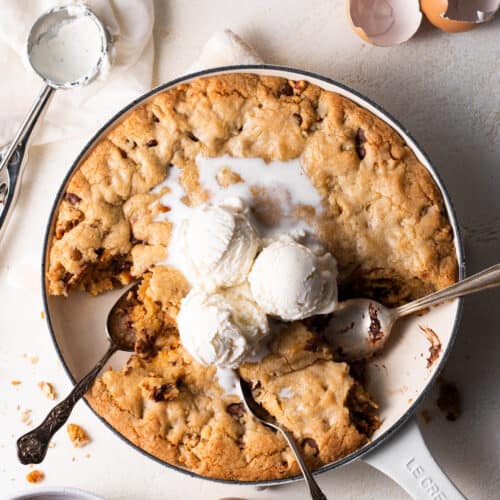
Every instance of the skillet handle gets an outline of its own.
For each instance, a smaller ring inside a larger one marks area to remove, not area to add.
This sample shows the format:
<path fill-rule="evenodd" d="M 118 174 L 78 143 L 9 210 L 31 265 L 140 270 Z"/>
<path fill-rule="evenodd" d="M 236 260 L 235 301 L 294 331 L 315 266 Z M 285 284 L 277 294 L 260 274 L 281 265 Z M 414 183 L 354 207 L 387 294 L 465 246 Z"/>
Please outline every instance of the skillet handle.
<path fill-rule="evenodd" d="M 424 441 L 415 417 L 412 417 L 397 434 L 373 451 L 364 456 L 362 460 L 390 477 L 415 499 L 452 500 L 462 500 L 466 498 L 456 487 L 438 465 L 431 455 Z"/>

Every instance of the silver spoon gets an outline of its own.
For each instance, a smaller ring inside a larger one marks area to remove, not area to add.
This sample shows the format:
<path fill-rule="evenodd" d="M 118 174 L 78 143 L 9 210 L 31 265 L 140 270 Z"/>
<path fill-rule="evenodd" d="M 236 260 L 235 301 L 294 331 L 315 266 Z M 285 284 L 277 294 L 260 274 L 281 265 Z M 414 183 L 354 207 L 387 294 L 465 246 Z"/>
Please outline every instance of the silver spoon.
<path fill-rule="evenodd" d="M 371 299 L 351 299 L 339 304 L 323 333 L 326 339 L 345 361 L 353 361 L 369 357 L 381 349 L 390 335 L 394 323 L 402 317 L 409 315 L 445 301 L 500 285 L 500 264 L 497 264 L 441 290 L 396 308 L 390 309 Z"/>
<path fill-rule="evenodd" d="M 135 330 L 127 325 L 128 319 L 126 312 L 127 305 L 136 292 L 138 287 L 137 283 L 121 295 L 111 309 L 108 315 L 105 328 L 109 343 L 108 349 L 102 358 L 90 372 L 78 382 L 68 396 L 54 407 L 39 426 L 19 438 L 17 442 L 18 457 L 22 464 L 37 464 L 42 462 L 46 454 L 50 440 L 57 431 L 68 419 L 75 405 L 86 393 L 105 364 L 117 350 L 130 352 L 134 350 L 135 338 Z"/>
<path fill-rule="evenodd" d="M 254 400 L 249 384 L 240 377 L 240 382 L 241 392 L 243 396 L 243 401 L 248 412 L 257 420 L 264 425 L 280 432 L 287 442 L 294 454 L 309 488 L 310 493 L 312 500 L 327 500 L 327 498 L 321 490 L 301 455 L 300 449 L 297 446 L 291 433 L 277 423 L 276 419 L 264 408 Z"/>
<path fill-rule="evenodd" d="M 30 30 L 27 43 L 27 51 L 28 59 L 33 69 L 42 79 L 45 83 L 30 111 L 20 127 L 12 142 L 0 150 L 0 241 L 4 234 L 13 208 L 18 196 L 30 138 L 35 130 L 35 126 L 40 119 L 49 102 L 52 95 L 56 89 L 68 89 L 86 85 L 97 77 L 101 70 L 110 48 L 110 38 L 105 27 L 93 11 L 82 5 L 71 5 L 53 8 L 39 17 Z M 61 26 L 83 18 L 91 20 L 90 24 L 95 30 L 94 34 L 99 43 L 94 46 L 95 53 L 85 52 L 87 64 L 73 68 L 69 80 L 65 80 L 58 68 L 58 63 L 62 56 L 57 50 L 59 46 L 54 42 L 57 31 Z M 39 49 L 41 42 L 51 40 L 53 54 L 41 53 Z"/>

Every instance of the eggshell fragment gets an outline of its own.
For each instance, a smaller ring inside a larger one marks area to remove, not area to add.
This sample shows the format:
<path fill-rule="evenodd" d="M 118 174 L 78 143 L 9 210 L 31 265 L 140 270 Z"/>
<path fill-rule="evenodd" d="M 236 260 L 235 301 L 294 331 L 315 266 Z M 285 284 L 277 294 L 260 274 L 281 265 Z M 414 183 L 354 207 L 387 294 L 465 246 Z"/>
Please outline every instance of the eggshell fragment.
<path fill-rule="evenodd" d="M 405 42 L 414 35 L 420 25 L 422 17 L 418 0 L 347 0 L 348 18 L 354 30 L 362 39 L 371 44 L 379 46 L 392 46 Z"/>
<path fill-rule="evenodd" d="M 500 0 L 455 0 L 451 1 L 445 0 L 421 0 L 421 8 L 424 13 L 430 22 L 435 26 L 446 32 L 462 32 L 470 30 L 487 21 L 491 20 L 500 7 Z"/>

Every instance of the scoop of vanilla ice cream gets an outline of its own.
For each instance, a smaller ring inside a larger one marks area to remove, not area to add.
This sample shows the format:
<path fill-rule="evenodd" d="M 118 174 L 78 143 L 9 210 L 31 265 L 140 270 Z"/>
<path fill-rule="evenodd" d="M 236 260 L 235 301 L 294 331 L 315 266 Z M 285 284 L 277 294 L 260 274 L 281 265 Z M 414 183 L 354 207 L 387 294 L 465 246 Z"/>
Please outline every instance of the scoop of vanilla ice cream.
<path fill-rule="evenodd" d="M 258 347 L 259 343 L 269 332 L 267 316 L 252 299 L 249 288 L 247 284 L 223 290 L 216 293 L 211 293 L 201 289 L 192 289 L 182 301 L 177 318 L 178 328 L 182 344 L 197 361 L 206 365 L 214 365 L 224 368 L 233 368 L 238 366 L 248 355 L 252 355 Z"/>
<path fill-rule="evenodd" d="M 336 262 L 331 254 L 318 245 L 311 248 L 299 243 L 291 238 L 282 238 L 266 246 L 257 257 L 249 276 L 249 282 L 254 299 L 264 312 L 287 321 L 302 319 L 314 315 L 331 313 L 337 304 L 337 269 Z"/>
<path fill-rule="evenodd" d="M 195 275 L 198 285 L 210 291 L 214 291 L 218 288 L 234 286 L 243 283 L 246 279 L 260 245 L 260 239 L 257 231 L 249 219 L 247 206 L 240 198 L 229 199 L 220 206 L 208 206 L 195 209 L 190 217 L 183 222 L 180 233 L 182 251 L 185 259 Z"/>

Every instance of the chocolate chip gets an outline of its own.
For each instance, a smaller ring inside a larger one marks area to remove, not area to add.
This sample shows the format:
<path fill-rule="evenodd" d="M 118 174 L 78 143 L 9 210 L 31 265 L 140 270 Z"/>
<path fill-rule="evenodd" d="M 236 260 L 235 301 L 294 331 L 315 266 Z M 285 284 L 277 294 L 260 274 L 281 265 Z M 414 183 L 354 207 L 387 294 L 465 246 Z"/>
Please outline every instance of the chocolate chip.
<path fill-rule="evenodd" d="M 77 195 L 73 193 L 69 192 L 66 192 L 64 195 L 63 199 L 72 205 L 75 205 L 81 201 L 81 198 Z"/>
<path fill-rule="evenodd" d="M 171 392 L 174 387 L 175 387 L 174 384 L 168 383 L 167 383 L 153 389 L 152 398 L 157 402 L 165 400 L 165 395 L 170 392 Z"/>
<path fill-rule="evenodd" d="M 299 126 L 301 125 L 303 121 L 302 116 L 298 113 L 294 113 L 293 116 Z"/>
<path fill-rule="evenodd" d="M 188 138 L 194 142 L 199 142 L 199 140 L 193 133 L 189 131 L 188 133 L 187 131 L 187 134 Z"/>
<path fill-rule="evenodd" d="M 233 417 L 237 419 L 242 418 L 246 411 L 244 407 L 243 403 L 234 403 L 227 406 L 226 411 Z"/>
<path fill-rule="evenodd" d="M 131 267 L 131 262 L 122 258 L 117 258 L 119 259 L 114 259 L 112 263 L 111 264 L 111 271 L 116 274 L 117 274 L 123 271 L 128 271 Z"/>
<path fill-rule="evenodd" d="M 77 261 L 81 260 L 82 256 L 82 254 L 79 249 L 74 248 L 71 252 L 71 258 L 73 261 Z"/>
<path fill-rule="evenodd" d="M 356 146 L 356 151 L 360 159 L 363 159 L 366 155 L 366 151 L 363 145 L 366 141 L 366 137 L 365 133 L 363 129 L 359 128 L 357 131 L 355 138 Z"/>
<path fill-rule="evenodd" d="M 305 350 L 311 352 L 319 352 L 320 350 L 320 339 L 318 338 L 314 337 L 312 338 L 307 340 L 304 347 Z"/>
<path fill-rule="evenodd" d="M 94 250 L 97 256 L 98 257 L 100 258 L 103 254 L 105 249 L 103 247 L 99 247 Z"/>
<path fill-rule="evenodd" d="M 128 156 L 125 150 L 124 150 L 120 148 L 119 147 L 120 154 L 123 159 L 129 158 L 128 157 Z"/>
<path fill-rule="evenodd" d="M 317 443 L 314 439 L 310 438 L 305 438 L 302 442 L 302 446 L 306 452 L 309 451 L 313 456 L 317 456 L 319 453 L 319 448 Z M 311 451 L 310 451 L 306 448 L 310 448 Z"/>
<path fill-rule="evenodd" d="M 147 147 L 154 147 L 158 145 L 158 141 L 156 139 L 153 139 L 149 140 L 146 144 Z"/>
<path fill-rule="evenodd" d="M 73 276 L 73 273 L 69 272 L 65 272 L 62 278 L 62 280 L 65 284 L 69 283 L 69 282 Z"/>
<path fill-rule="evenodd" d="M 151 335 L 146 332 L 145 335 L 137 340 L 134 347 L 134 351 L 138 354 L 146 355 L 150 355 L 154 353 L 155 347 L 155 336 Z"/>
<path fill-rule="evenodd" d="M 160 120 L 154 113 L 152 116 L 153 122 L 157 122 L 156 123 L 160 122 Z"/>
<path fill-rule="evenodd" d="M 292 96 L 294 92 L 292 87 L 291 87 L 289 83 L 287 83 L 279 90 L 278 95 L 278 97 L 283 96 L 281 95 L 288 96 Z"/>

